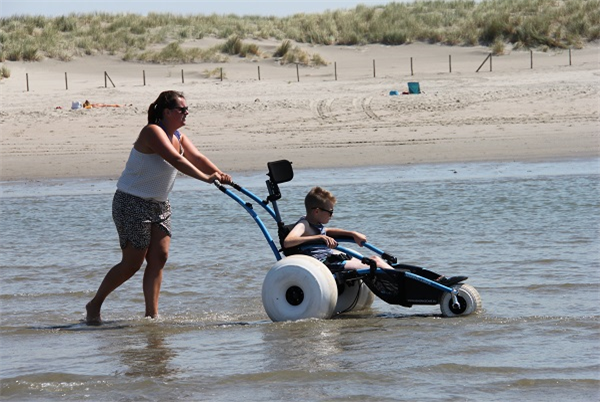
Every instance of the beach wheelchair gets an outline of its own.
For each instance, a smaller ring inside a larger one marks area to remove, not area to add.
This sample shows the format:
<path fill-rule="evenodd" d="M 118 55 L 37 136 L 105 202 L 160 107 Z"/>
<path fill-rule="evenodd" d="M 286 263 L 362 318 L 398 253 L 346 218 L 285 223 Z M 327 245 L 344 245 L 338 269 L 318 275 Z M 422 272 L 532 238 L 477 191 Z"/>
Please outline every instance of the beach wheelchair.
<path fill-rule="evenodd" d="M 416 266 L 398 263 L 397 258 L 369 243 L 362 245 L 381 257 L 392 266 L 394 270 L 377 268 L 375 260 L 364 256 L 352 249 L 338 245 L 338 250 L 362 261 L 368 268 L 356 270 L 339 269 L 332 271 L 315 258 L 299 253 L 298 249 L 283 249 L 283 241 L 294 225 L 285 225 L 276 203 L 282 196 L 278 185 L 293 180 L 292 163 L 284 159 L 267 163 L 268 170 L 266 184 L 269 196 L 264 200 L 234 182 L 229 186 L 254 201 L 271 216 L 277 225 L 279 247 L 254 209 L 253 204 L 245 201 L 228 187 L 216 182 L 217 188 L 241 205 L 257 223 L 274 254 L 276 262 L 267 273 L 262 286 L 262 303 L 267 314 L 272 321 L 289 321 L 311 318 L 327 319 L 351 311 L 357 311 L 370 307 L 376 296 L 388 303 L 408 307 L 415 305 L 440 305 L 442 316 L 448 317 L 463 316 L 475 313 L 481 309 L 481 297 L 474 287 L 465 283 L 466 276 L 445 277 L 432 271 Z M 353 242 L 352 238 L 335 238 L 338 243 Z"/>

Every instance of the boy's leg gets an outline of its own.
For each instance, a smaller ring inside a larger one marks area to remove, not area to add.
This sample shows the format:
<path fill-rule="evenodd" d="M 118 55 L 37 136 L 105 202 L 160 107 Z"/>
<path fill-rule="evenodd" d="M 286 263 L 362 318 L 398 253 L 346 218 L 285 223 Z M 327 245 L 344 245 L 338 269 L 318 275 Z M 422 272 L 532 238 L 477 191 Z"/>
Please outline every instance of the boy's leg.
<path fill-rule="evenodd" d="M 369 266 L 364 264 L 358 259 L 353 257 L 352 259 L 346 261 L 344 265 L 345 269 L 350 269 L 355 270 L 360 269 L 369 268 Z M 384 260 L 378 256 L 373 256 L 369 257 L 376 261 L 379 268 L 388 269 L 394 269 Z"/>

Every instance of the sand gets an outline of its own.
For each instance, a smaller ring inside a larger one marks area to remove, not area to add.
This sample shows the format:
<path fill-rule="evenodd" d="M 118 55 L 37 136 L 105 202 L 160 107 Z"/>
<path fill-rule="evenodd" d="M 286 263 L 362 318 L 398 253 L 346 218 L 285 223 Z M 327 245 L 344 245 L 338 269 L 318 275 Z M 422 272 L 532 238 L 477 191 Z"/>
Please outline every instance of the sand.
<path fill-rule="evenodd" d="M 262 171 L 269 160 L 290 159 L 296 168 L 346 167 L 480 161 L 534 161 L 600 157 L 599 91 L 600 75 L 598 45 L 570 51 L 533 52 L 533 69 L 530 51 L 507 50 L 507 54 L 493 57 L 491 71 L 489 60 L 482 65 L 490 50 L 484 47 L 452 47 L 422 44 L 399 46 L 301 46 L 311 54 L 318 54 L 330 64 L 320 67 L 282 66 L 271 58 L 251 60 L 233 57 L 226 63 L 202 63 L 179 65 L 142 64 L 122 61 L 116 56 L 100 55 L 83 57 L 67 62 L 48 60 L 34 63 L 4 62 L 12 76 L 1 81 L 2 107 L 0 114 L 1 138 L 1 180 L 36 180 L 48 178 L 118 178 L 132 145 L 145 122 L 147 107 L 163 89 L 183 90 L 191 111 L 183 132 L 225 172 Z M 113 107 L 71 110 L 72 101 L 124 105 Z M 421 95 L 403 95 L 408 82 L 419 82 Z M 261 48 L 272 52 L 278 41 L 257 41 Z M 222 68 L 225 78 L 204 76 L 206 72 Z M 198 40 L 186 46 L 211 46 L 210 40 Z"/>

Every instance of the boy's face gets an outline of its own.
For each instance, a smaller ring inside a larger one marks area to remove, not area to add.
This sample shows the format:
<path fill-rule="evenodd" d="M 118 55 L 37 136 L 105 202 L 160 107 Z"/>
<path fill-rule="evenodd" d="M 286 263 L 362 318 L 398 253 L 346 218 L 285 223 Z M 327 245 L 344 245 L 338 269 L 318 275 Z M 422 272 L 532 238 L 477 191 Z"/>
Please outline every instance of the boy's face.
<path fill-rule="evenodd" d="M 320 207 L 313 208 L 312 212 L 315 219 L 318 223 L 323 224 L 327 224 L 330 220 L 333 214 L 334 209 L 334 205 L 331 201 L 327 201 Z"/>

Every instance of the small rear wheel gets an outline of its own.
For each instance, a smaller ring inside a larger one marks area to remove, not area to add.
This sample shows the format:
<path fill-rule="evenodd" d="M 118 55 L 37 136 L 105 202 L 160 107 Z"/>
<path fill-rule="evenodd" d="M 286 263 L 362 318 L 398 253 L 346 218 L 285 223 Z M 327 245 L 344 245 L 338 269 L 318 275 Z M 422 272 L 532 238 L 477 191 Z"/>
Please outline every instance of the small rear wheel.
<path fill-rule="evenodd" d="M 481 298 L 477 290 L 473 286 L 466 284 L 460 284 L 453 287 L 458 290 L 457 296 L 458 306 L 454 306 L 452 295 L 450 292 L 445 292 L 441 298 L 440 305 L 441 311 L 443 316 L 447 317 L 466 316 L 481 310 L 482 304 Z"/>

